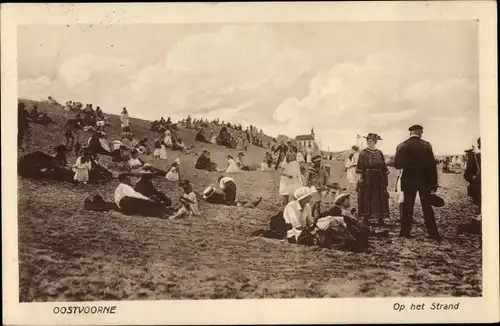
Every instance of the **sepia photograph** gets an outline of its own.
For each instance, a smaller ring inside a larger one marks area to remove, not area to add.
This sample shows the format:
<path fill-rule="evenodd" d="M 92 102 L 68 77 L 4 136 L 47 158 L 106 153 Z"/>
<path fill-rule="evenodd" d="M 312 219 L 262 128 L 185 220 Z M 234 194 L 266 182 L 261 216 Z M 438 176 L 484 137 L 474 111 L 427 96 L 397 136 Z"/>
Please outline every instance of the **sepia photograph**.
<path fill-rule="evenodd" d="M 3 111 L 18 112 L 10 125 L 18 139 L 1 137 L 17 149 L 16 161 L 8 172 L 18 184 L 8 187 L 17 194 L 15 227 L 18 292 L 14 297 L 18 303 L 61 303 L 49 314 L 61 314 L 72 307 L 63 303 L 177 300 L 257 299 L 436 298 L 425 310 L 446 312 L 460 309 L 461 302 L 449 299 L 484 297 L 483 199 L 488 192 L 489 205 L 497 205 L 498 189 L 485 189 L 484 180 L 498 175 L 483 175 L 481 137 L 491 132 L 489 157 L 497 158 L 496 129 L 484 130 L 480 76 L 480 23 L 479 19 L 418 20 L 375 20 L 291 21 L 90 23 L 76 20 L 53 24 L 25 23 L 15 28 L 16 82 L 11 86 L 16 97 Z M 484 216 L 498 225 L 498 214 Z M 109 308 L 94 308 L 106 314 Z"/>

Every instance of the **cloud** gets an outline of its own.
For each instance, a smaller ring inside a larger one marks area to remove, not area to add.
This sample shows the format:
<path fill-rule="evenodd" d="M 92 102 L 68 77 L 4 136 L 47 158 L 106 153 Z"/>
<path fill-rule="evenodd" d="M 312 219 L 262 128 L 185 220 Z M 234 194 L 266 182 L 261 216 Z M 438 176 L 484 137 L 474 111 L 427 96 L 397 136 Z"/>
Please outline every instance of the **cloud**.
<path fill-rule="evenodd" d="M 136 71 L 136 68 L 130 59 L 109 57 L 99 57 L 86 54 L 76 56 L 64 62 L 59 68 L 58 72 L 59 76 L 69 88 L 80 87 L 88 83 L 96 83 L 103 86 L 102 83 L 118 81 L 126 81 L 128 77 Z"/>
<path fill-rule="evenodd" d="M 146 99 L 153 96 L 168 105 L 167 110 L 173 112 L 187 111 L 196 112 L 204 111 L 211 106 L 217 109 L 217 105 L 226 106 L 237 106 L 257 96 L 264 89 L 272 90 L 286 87 L 292 83 L 310 68 L 310 59 L 306 54 L 291 48 L 278 46 L 273 30 L 265 26 L 253 25 L 251 26 L 229 26 L 216 33 L 210 33 L 191 36 L 182 39 L 171 48 L 166 55 L 164 63 L 142 69 L 134 83 L 134 89 L 140 93 L 140 99 Z M 234 99 L 228 104 L 228 98 Z"/>
<path fill-rule="evenodd" d="M 322 142 L 323 148 L 345 149 L 350 147 L 356 140 L 356 134 L 360 133 L 377 132 L 383 135 L 384 141 L 380 145 L 388 152 L 393 152 L 396 145 L 407 137 L 407 127 L 416 122 L 440 132 L 425 132 L 435 140 L 438 151 L 459 151 L 460 143 L 456 141 L 457 135 L 451 131 L 460 128 L 457 124 L 461 124 L 468 118 L 478 117 L 477 80 L 472 78 L 465 78 L 421 75 L 422 65 L 418 58 L 405 51 L 395 50 L 368 55 L 363 63 L 347 62 L 336 64 L 330 70 L 318 72 L 309 83 L 309 93 L 303 98 L 290 97 L 282 101 L 272 115 L 277 122 L 284 124 L 284 129 L 293 135 L 308 132 L 313 125 L 317 131 L 317 138 Z M 478 129 L 473 123 L 467 132 L 477 135 Z M 442 132 L 443 125 L 451 129 Z M 447 139 L 439 144 L 440 139 Z"/>
<path fill-rule="evenodd" d="M 293 83 L 311 68 L 310 57 L 302 52 L 286 46 L 280 46 L 273 29 L 262 25 L 243 25 L 241 26 L 228 26 L 217 32 L 192 35 L 181 39 L 166 52 L 163 60 L 151 65 L 141 67 L 132 59 L 100 56 L 85 54 L 72 57 L 61 64 L 57 71 L 57 79 L 48 83 L 25 81 L 23 85 L 23 92 L 28 96 L 41 94 L 50 89 L 56 89 L 58 97 L 65 100 L 74 99 L 90 103 L 99 103 L 106 111 L 117 113 L 120 108 L 125 105 L 140 117 L 153 119 L 162 116 L 207 112 L 211 110 L 227 110 L 220 113 L 229 112 L 243 103 L 257 105 L 255 99 L 259 99 L 266 94 L 276 94 Z M 253 108 L 245 107 L 248 111 Z"/>

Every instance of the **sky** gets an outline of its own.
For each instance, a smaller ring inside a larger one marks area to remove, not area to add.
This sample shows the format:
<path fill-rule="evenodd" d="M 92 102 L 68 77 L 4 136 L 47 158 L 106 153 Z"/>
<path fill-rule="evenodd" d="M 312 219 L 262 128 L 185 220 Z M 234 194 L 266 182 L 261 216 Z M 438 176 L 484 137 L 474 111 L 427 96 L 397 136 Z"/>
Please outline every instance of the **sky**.
<path fill-rule="evenodd" d="M 66 25 L 20 26 L 18 30 L 18 96 L 31 99 L 45 99 L 50 95 L 60 102 L 72 100 L 99 105 L 105 112 L 118 114 L 125 106 L 131 116 L 150 120 L 171 116 L 175 121 L 187 116 L 213 118 L 259 127 L 270 136 L 308 134 L 313 126 L 322 149 L 336 151 L 345 150 L 355 144 L 357 134 L 378 133 L 382 139 L 377 146 L 386 154 L 394 154 L 396 146 L 408 137 L 408 126 L 415 124 L 424 125 L 424 138 L 432 143 L 436 155 L 459 154 L 474 144 L 479 135 L 479 110 L 477 25 L 475 21 L 439 21 L 433 22 L 345 22 L 323 23 L 223 24 L 190 24 Z"/>

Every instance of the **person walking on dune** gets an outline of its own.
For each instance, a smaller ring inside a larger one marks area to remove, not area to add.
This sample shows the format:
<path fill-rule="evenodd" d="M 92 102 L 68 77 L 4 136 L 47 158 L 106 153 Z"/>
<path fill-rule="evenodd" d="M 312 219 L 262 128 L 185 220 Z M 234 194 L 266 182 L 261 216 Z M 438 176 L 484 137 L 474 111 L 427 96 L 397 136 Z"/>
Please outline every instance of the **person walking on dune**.
<path fill-rule="evenodd" d="M 382 140 L 380 136 L 370 132 L 365 138 L 367 139 L 367 147 L 360 152 L 355 172 L 359 175 L 357 188 L 358 192 L 358 207 L 360 215 L 363 216 L 364 224 L 369 224 L 369 219 L 374 218 L 378 219 L 380 225 L 384 225 L 384 218 L 389 218 L 389 195 L 387 190 L 388 184 L 388 177 L 389 171 L 386 164 L 384 154 L 375 147 L 378 140 Z"/>
<path fill-rule="evenodd" d="M 434 213 L 431 203 L 431 197 L 436 191 L 438 187 L 437 168 L 435 158 L 432 147 L 430 143 L 421 139 L 423 132 L 423 127 L 419 125 L 414 125 L 409 128 L 410 133 L 410 137 L 396 148 L 395 163 L 395 169 L 402 169 L 401 186 L 404 197 L 400 236 L 407 238 L 411 237 L 411 229 L 413 221 L 413 211 L 417 191 L 420 197 L 427 232 L 432 239 L 442 242 L 442 238 L 438 230 Z"/>

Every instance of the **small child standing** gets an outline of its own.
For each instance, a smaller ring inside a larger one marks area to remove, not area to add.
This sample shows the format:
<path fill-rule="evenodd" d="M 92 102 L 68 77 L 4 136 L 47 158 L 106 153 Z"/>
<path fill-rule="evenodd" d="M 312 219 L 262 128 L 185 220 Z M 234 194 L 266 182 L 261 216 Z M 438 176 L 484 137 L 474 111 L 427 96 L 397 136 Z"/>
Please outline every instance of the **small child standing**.
<path fill-rule="evenodd" d="M 78 182 L 79 184 L 84 185 L 89 181 L 89 171 L 91 167 L 90 153 L 86 152 L 84 152 L 82 156 L 78 157 L 74 166 L 73 167 L 74 172 L 75 170 L 74 180 Z"/>
<path fill-rule="evenodd" d="M 153 159 L 156 160 L 160 160 L 161 152 L 161 146 L 162 148 L 161 141 L 158 139 L 157 138 L 154 142 L 154 146 Z"/>
<path fill-rule="evenodd" d="M 167 146 L 165 142 L 163 141 L 161 141 L 160 146 L 160 159 L 165 160 L 167 160 L 167 152 L 166 150 Z"/>

